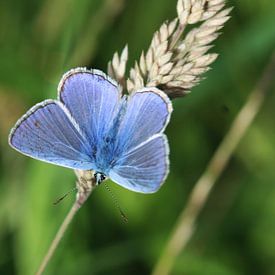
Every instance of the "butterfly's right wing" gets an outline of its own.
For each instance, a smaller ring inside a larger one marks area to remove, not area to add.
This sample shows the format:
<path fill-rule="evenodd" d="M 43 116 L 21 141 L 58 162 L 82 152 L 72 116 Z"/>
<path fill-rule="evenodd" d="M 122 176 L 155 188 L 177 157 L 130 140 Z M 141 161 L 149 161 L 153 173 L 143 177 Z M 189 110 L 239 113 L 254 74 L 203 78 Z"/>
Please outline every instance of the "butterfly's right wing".
<path fill-rule="evenodd" d="M 120 99 L 120 93 L 117 84 L 100 71 L 96 70 L 88 70 L 85 68 L 77 68 L 71 70 L 65 74 L 60 81 L 58 89 L 60 102 L 56 101 L 46 101 L 37 105 L 28 112 L 16 125 L 10 135 L 10 145 L 22 153 L 37 159 L 67 167 L 84 170 L 92 169 L 96 168 L 94 163 L 98 149 L 97 147 L 111 124 Z"/>
<path fill-rule="evenodd" d="M 102 142 L 104 136 L 112 124 L 114 116 L 120 101 L 121 94 L 117 83 L 102 72 L 98 70 L 88 70 L 85 68 L 77 68 L 69 71 L 63 76 L 59 84 L 59 99 L 66 107 L 78 123 L 81 130 L 85 133 L 91 144 L 96 145 Z"/>
<path fill-rule="evenodd" d="M 93 161 L 90 156 L 91 155 L 89 143 L 77 124 L 63 104 L 57 101 L 51 100 L 47 100 L 36 105 L 27 112 L 16 124 L 10 133 L 9 140 L 10 145 L 18 151 L 26 155 L 39 160 L 74 169 L 88 170 L 93 168 Z"/>

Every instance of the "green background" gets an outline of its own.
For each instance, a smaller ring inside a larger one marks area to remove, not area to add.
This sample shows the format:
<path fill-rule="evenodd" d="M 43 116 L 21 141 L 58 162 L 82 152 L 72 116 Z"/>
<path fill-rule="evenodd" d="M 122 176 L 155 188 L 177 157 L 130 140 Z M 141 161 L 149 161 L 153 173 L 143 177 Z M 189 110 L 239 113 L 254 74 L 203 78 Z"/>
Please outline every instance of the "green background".
<path fill-rule="evenodd" d="M 130 65 L 148 47 L 153 33 L 163 21 L 176 17 L 176 0 L 39 0 L 2 0 L 0 4 L 0 274 L 33 274 L 63 218 L 74 201 L 74 193 L 55 207 L 51 203 L 75 185 L 74 171 L 33 160 L 18 153 L 8 146 L 7 137 L 10 129 L 18 118 L 34 104 L 47 98 L 55 98 L 58 81 L 65 71 L 75 66 L 86 66 L 106 71 L 107 63 L 115 51 L 121 51 L 125 44 L 129 45 Z M 123 223 L 109 195 L 103 187 L 96 189 L 72 223 L 45 274 L 149 274 L 166 243 L 177 218 L 184 206 L 192 188 L 206 166 L 213 153 L 227 132 L 231 123 L 257 82 L 270 57 L 275 45 L 275 0 L 234 0 L 226 4 L 234 7 L 231 20 L 227 23 L 213 50 L 220 55 L 205 80 L 186 97 L 174 101 L 174 112 L 166 132 L 169 138 L 171 167 L 169 177 L 159 192 L 151 195 L 143 195 L 128 191 L 110 182 L 110 186 L 129 219 L 128 225 Z M 259 114 L 235 152 L 228 166 L 212 192 L 197 222 L 197 229 L 191 241 L 176 261 L 172 274 L 219 274 L 223 275 L 248 274 L 275 274 L 275 136 L 274 113 L 275 99 L 273 86 Z"/>

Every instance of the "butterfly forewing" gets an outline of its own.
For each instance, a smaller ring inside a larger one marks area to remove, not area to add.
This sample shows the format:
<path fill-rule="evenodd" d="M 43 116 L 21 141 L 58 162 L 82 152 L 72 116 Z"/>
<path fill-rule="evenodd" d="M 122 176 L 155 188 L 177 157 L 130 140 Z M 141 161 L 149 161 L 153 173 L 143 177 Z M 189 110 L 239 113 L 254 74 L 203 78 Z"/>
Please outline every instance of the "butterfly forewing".
<path fill-rule="evenodd" d="M 136 192 L 147 193 L 151 193 L 156 192 L 164 181 L 168 173 L 169 166 L 168 157 L 169 152 L 166 138 L 164 134 L 157 134 L 149 139 L 145 142 L 138 146 L 134 149 L 130 151 L 118 160 L 117 164 L 111 170 L 109 175 L 111 179 L 120 185 L 126 188 Z"/>
<path fill-rule="evenodd" d="M 92 160 L 89 154 L 90 149 L 89 144 L 84 136 L 78 128 L 77 123 L 70 116 L 69 112 L 60 102 L 52 100 L 47 100 L 36 105 L 23 116 L 17 123 L 11 132 L 9 139 L 9 141 L 12 147 L 24 154 L 43 161 L 66 167 L 77 169 L 83 169 L 87 170 L 92 168 Z"/>

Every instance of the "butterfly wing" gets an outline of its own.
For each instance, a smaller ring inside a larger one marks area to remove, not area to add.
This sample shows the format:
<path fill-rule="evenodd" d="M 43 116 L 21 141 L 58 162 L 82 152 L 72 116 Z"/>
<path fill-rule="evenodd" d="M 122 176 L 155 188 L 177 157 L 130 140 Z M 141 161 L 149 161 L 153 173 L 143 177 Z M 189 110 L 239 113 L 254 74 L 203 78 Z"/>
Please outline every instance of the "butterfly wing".
<path fill-rule="evenodd" d="M 152 193 L 157 191 L 165 180 L 169 170 L 169 162 L 168 155 L 169 151 L 166 136 L 162 134 L 157 134 L 124 155 L 113 168 L 110 172 L 109 175 L 112 180 L 118 184 L 126 188 L 136 192 L 147 193 Z"/>
<path fill-rule="evenodd" d="M 142 143 L 155 134 L 163 132 L 170 119 L 170 115 L 172 111 L 172 106 L 171 102 L 166 94 L 159 90 L 155 88 L 145 88 L 132 94 L 129 98 L 127 106 L 127 111 L 121 124 L 117 139 L 117 147 L 121 154 L 128 151 Z"/>
<path fill-rule="evenodd" d="M 170 100 L 163 92 L 155 88 L 147 88 L 136 92 L 129 98 L 127 110 L 120 127 L 117 139 L 117 151 L 118 157 L 109 174 L 110 178 L 117 183 L 133 191 L 145 193 L 151 193 L 157 191 L 165 179 L 168 173 L 168 156 L 169 152 L 167 140 L 163 132 L 170 118 L 172 107 Z"/>
<path fill-rule="evenodd" d="M 75 121 L 71 116 L 63 104 L 57 101 L 51 100 L 47 100 L 36 105 L 27 112 L 16 124 L 12 130 L 9 137 L 9 142 L 11 146 L 20 152 L 33 158 L 58 165 L 75 169 L 81 169 L 85 170 L 92 169 L 92 160 L 89 154 L 90 149 L 87 140 Z"/>
<path fill-rule="evenodd" d="M 121 95 L 117 84 L 102 72 L 97 70 L 88 70 L 84 68 L 78 68 L 70 71 L 64 75 L 59 85 L 59 98 L 64 104 L 78 123 L 81 130 L 85 133 L 91 144 L 95 145 L 101 142 L 102 138 L 111 125 L 114 115 L 118 106 Z"/>

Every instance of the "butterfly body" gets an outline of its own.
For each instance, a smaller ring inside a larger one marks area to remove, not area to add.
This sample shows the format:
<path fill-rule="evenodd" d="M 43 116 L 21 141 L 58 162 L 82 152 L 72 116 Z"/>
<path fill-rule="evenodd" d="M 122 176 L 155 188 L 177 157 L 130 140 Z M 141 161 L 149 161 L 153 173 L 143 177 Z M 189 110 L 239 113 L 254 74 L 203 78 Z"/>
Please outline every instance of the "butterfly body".
<path fill-rule="evenodd" d="M 127 96 L 124 96 L 118 105 L 111 123 L 110 124 L 110 128 L 106 130 L 106 133 L 102 134 L 102 138 L 96 143 L 101 146 L 95 146 L 96 153 L 94 162 L 96 166 L 93 170 L 104 173 L 104 174 L 108 175 L 110 170 L 115 164 L 118 159 L 122 153 L 118 146 L 117 137 L 120 125 L 127 108 Z"/>
<path fill-rule="evenodd" d="M 103 175 L 109 177 L 118 184 L 126 188 L 137 192 L 150 193 L 157 191 L 164 181 L 168 173 L 168 156 L 169 152 L 166 137 L 163 132 L 169 120 L 172 109 L 171 102 L 165 94 L 156 88 L 145 88 L 135 92 L 128 96 L 122 96 L 120 87 L 114 81 L 98 70 L 88 70 L 84 68 L 78 68 L 70 71 L 63 76 L 58 89 L 58 100 L 46 100 L 34 106 L 18 121 L 10 133 L 9 140 L 10 145 L 21 153 L 40 160 L 69 168 L 81 170 L 95 170 L 97 175 Z"/>

